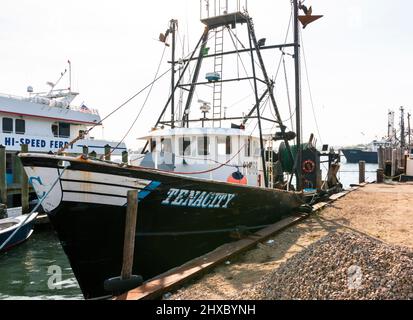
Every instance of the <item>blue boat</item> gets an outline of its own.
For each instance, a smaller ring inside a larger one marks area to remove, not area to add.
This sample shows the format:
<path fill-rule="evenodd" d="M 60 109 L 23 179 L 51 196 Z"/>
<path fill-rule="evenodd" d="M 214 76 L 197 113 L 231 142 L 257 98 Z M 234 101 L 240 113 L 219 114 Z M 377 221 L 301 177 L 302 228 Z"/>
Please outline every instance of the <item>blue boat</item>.
<path fill-rule="evenodd" d="M 5 246 L 0 252 L 5 252 L 22 243 L 29 239 L 33 232 L 33 226 L 36 215 L 32 214 L 30 218 L 27 219 L 27 215 L 23 215 L 13 218 L 0 219 L 0 249 L 3 245 L 16 230 L 18 230 L 8 242 Z"/>

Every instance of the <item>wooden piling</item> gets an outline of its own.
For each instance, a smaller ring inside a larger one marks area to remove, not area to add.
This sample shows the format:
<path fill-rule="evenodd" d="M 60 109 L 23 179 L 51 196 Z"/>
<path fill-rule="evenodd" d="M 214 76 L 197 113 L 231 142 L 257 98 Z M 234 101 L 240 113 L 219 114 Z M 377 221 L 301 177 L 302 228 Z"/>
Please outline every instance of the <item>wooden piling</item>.
<path fill-rule="evenodd" d="M 105 157 L 104 157 L 106 161 L 110 161 L 111 159 L 111 146 L 109 145 L 105 145 L 104 149 L 105 151 L 104 150 L 105 154 Z"/>
<path fill-rule="evenodd" d="M 366 162 L 364 161 L 360 161 L 359 164 L 359 182 L 360 184 L 365 183 L 365 168 Z"/>
<path fill-rule="evenodd" d="M 124 151 L 123 153 L 122 151 L 122 163 L 127 164 L 128 164 L 128 151 Z"/>
<path fill-rule="evenodd" d="M 22 170 L 21 171 L 21 197 L 22 209 L 22 213 L 25 214 L 29 213 L 29 186 L 28 177 L 24 169 Z M 28 145 L 22 143 L 21 148 L 21 153 L 28 153 Z"/>
<path fill-rule="evenodd" d="M 18 154 L 19 153 L 15 154 L 13 164 L 13 180 L 14 184 L 19 185 L 21 182 L 22 173 L 23 167 L 20 158 L 19 159 Z"/>
<path fill-rule="evenodd" d="M 398 166 L 397 161 L 397 157 L 398 151 L 397 149 L 393 149 L 392 152 L 392 159 L 391 157 L 392 165 L 392 170 L 391 175 L 393 178 L 396 174 Z"/>
<path fill-rule="evenodd" d="M 378 159 L 379 169 L 383 169 L 384 171 L 385 161 L 386 161 L 385 156 L 385 148 L 381 147 L 378 150 Z"/>
<path fill-rule="evenodd" d="M 7 189 L 6 170 L 6 150 L 4 146 L 0 144 L 0 203 L 7 205 Z"/>
<path fill-rule="evenodd" d="M 121 279 L 124 280 L 130 279 L 132 275 L 132 271 L 134 255 L 135 237 L 137 219 L 138 207 L 138 190 L 130 190 L 127 194 L 127 202 L 128 200 L 125 224 L 124 246 L 123 255 L 123 262 L 121 275 Z"/>
<path fill-rule="evenodd" d="M 379 168 L 377 171 L 377 183 L 382 184 L 380 183 L 384 183 L 384 169 Z"/>

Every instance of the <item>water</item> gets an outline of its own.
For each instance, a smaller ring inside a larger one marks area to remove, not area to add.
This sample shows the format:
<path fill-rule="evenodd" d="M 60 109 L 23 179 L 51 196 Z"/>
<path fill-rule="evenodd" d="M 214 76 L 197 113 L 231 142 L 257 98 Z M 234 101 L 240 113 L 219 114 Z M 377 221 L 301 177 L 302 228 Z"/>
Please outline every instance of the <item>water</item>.
<path fill-rule="evenodd" d="M 28 241 L 5 254 L 0 255 L 0 300 L 7 299 L 46 299 L 50 300 L 61 299 L 84 299 L 65 255 L 55 234 L 50 231 L 38 232 L 36 231 Z M 345 188 L 349 188 L 351 184 L 358 184 L 358 164 L 349 164 L 343 163 L 340 179 Z M 376 175 L 377 165 L 370 164 L 366 164 L 366 179 L 371 182 L 376 179 Z M 52 271 L 58 271 L 58 273 L 53 276 Z M 61 271 L 61 277 L 59 277 L 59 271 Z"/>
<path fill-rule="evenodd" d="M 11 299 L 45 299 L 49 300 L 68 299 L 83 299 L 80 289 L 65 255 L 55 234 L 50 231 L 35 231 L 31 238 L 26 242 L 8 252 L 0 255 L 0 300 Z"/>

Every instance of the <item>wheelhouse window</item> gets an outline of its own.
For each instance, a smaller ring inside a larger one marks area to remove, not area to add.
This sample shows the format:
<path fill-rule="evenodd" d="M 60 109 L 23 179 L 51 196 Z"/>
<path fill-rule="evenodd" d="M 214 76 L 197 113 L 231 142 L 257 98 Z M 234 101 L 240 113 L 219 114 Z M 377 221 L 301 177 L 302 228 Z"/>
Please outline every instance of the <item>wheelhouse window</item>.
<path fill-rule="evenodd" d="M 201 137 L 198 137 L 197 141 L 198 147 L 198 155 L 201 156 L 206 156 L 210 154 L 210 142 L 209 137 L 205 136 Z"/>
<path fill-rule="evenodd" d="M 231 155 L 232 151 L 231 144 L 231 137 L 229 136 L 225 136 L 227 137 L 217 137 L 217 149 L 218 155 Z"/>
<path fill-rule="evenodd" d="M 172 144 L 171 139 L 167 139 L 163 138 L 162 140 L 161 138 L 161 152 L 166 153 L 172 153 Z"/>
<path fill-rule="evenodd" d="M 185 138 L 185 137 L 179 139 L 179 155 L 182 156 L 190 156 L 191 154 L 191 139 L 189 138 Z"/>
<path fill-rule="evenodd" d="M 156 152 L 156 148 L 157 142 L 156 144 L 156 139 L 150 139 L 150 148 L 151 152 Z"/>
<path fill-rule="evenodd" d="M 13 119 L 11 118 L 3 118 L 2 121 L 2 129 L 3 133 L 13 133 Z"/>
<path fill-rule="evenodd" d="M 245 151 L 245 156 L 247 157 L 251 157 L 251 138 L 249 138 L 246 140 Z"/>
<path fill-rule="evenodd" d="M 25 128 L 25 120 L 20 119 L 16 119 L 15 122 L 15 126 L 16 134 L 24 134 L 26 133 Z"/>

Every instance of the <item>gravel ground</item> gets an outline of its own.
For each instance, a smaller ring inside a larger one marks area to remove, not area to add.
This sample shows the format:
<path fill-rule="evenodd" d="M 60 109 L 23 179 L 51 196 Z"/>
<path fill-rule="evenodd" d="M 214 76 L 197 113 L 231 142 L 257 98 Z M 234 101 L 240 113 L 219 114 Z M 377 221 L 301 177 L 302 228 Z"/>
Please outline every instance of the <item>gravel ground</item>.
<path fill-rule="evenodd" d="M 402 300 L 413 299 L 413 250 L 402 247 L 389 245 L 366 236 L 354 233 L 337 232 L 330 234 L 294 256 L 276 270 L 263 277 L 261 281 L 250 289 L 245 290 L 232 298 L 239 300 L 278 300 L 291 299 L 344 300 L 349 299 L 366 300 Z"/>

